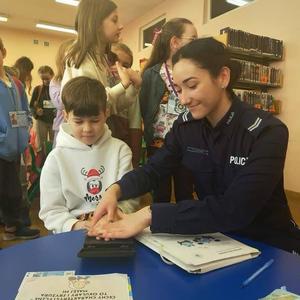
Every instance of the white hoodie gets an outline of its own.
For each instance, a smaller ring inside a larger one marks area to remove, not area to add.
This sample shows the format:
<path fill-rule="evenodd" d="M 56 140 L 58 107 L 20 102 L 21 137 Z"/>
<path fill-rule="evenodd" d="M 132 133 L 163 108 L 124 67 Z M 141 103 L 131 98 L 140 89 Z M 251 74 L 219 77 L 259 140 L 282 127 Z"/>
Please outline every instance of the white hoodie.
<path fill-rule="evenodd" d="M 70 126 L 66 123 L 61 125 L 57 138 L 56 148 L 52 150 L 48 156 L 42 169 L 40 181 L 40 207 L 39 216 L 44 222 L 47 229 L 57 233 L 70 231 L 73 225 L 78 221 L 77 216 L 94 211 L 97 205 L 102 198 L 104 191 L 112 184 L 118 180 L 126 173 L 132 169 L 132 154 L 130 148 L 122 141 L 115 138 L 111 137 L 111 133 L 106 124 L 104 134 L 96 144 L 89 146 L 74 138 L 70 133 Z M 138 199 L 119 202 L 119 207 L 123 212 L 128 213 L 135 211 L 138 207 Z"/>
<path fill-rule="evenodd" d="M 129 108 L 131 104 L 136 103 L 137 89 L 131 84 L 126 90 L 121 83 L 119 83 L 112 87 L 109 86 L 105 65 L 102 65 L 100 69 L 95 63 L 88 53 L 84 59 L 78 69 L 73 66 L 69 66 L 66 64 L 64 73 L 61 85 L 61 91 L 67 82 L 73 78 L 81 76 L 85 76 L 91 78 L 99 80 L 103 85 L 106 89 L 107 94 L 108 98 L 109 108 L 111 114 L 117 114 L 117 112 Z"/>

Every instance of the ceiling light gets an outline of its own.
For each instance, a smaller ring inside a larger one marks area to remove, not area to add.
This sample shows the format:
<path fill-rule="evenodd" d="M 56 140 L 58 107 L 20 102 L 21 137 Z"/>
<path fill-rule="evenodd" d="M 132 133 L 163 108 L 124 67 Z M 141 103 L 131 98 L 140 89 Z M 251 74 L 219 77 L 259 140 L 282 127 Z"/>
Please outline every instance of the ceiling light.
<path fill-rule="evenodd" d="M 226 2 L 237 6 L 241 6 L 245 5 L 249 3 L 249 1 L 243 0 L 226 0 Z"/>
<path fill-rule="evenodd" d="M 7 22 L 8 21 L 8 17 L 4 16 L 5 15 L 0 15 L 0 21 L 3 22 Z"/>
<path fill-rule="evenodd" d="M 57 25 L 41 23 L 37 23 L 36 26 L 38 28 L 46 29 L 51 30 L 63 32 L 67 33 L 76 34 L 78 33 L 74 30 L 74 29 Z"/>
<path fill-rule="evenodd" d="M 78 6 L 79 2 L 80 1 L 74 0 L 55 0 L 56 2 L 69 5 L 74 6 Z"/>

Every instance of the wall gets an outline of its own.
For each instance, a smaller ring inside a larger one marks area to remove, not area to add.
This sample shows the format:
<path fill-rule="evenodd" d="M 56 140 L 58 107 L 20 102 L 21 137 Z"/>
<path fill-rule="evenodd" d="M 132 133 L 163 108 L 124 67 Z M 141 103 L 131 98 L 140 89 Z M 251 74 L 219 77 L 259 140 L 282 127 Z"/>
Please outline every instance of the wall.
<path fill-rule="evenodd" d="M 125 26 L 122 36 L 125 43 L 130 47 L 134 54 L 134 58 L 135 58 L 133 67 L 139 68 L 139 59 L 149 57 L 151 50 L 151 46 L 139 52 L 139 28 L 149 23 L 158 17 L 164 15 L 166 18 L 168 20 L 175 17 L 185 17 L 191 20 L 196 26 L 198 31 L 203 21 L 203 12 L 204 0 L 188 0 L 184 1 L 180 0 L 166 0 L 161 4 L 155 7 L 151 10 L 141 16 Z"/>
<path fill-rule="evenodd" d="M 209 34 L 213 35 L 217 34 L 221 28 L 228 26 L 251 32 L 252 33 L 265 35 L 284 40 L 285 50 L 285 54 L 284 61 L 276 64 L 283 70 L 284 78 L 283 87 L 272 91 L 276 98 L 282 100 L 282 112 L 279 117 L 284 122 L 287 124 L 290 133 L 288 150 L 285 171 L 285 183 L 286 189 L 298 192 L 300 192 L 300 185 L 299 181 L 300 175 L 300 123 L 299 119 L 300 111 L 300 107 L 298 103 L 298 98 L 295 92 L 300 85 L 300 70 L 299 66 L 300 58 L 300 38 L 299 40 L 300 24 L 299 14 L 300 8 L 300 1 L 296 0 L 291 0 L 287 1 L 281 0 L 256 0 L 255 2 L 235 10 L 231 11 L 224 15 L 209 21 L 201 27 L 202 34 Z"/>
<path fill-rule="evenodd" d="M 27 56 L 33 61 L 34 67 L 33 72 L 32 70 L 33 81 L 32 85 L 34 86 L 40 84 L 40 81 L 37 72 L 38 68 L 42 65 L 48 65 L 52 67 L 54 71 L 56 70 L 55 65 L 55 58 L 57 50 L 61 42 L 66 39 L 71 38 L 68 36 L 57 36 L 49 34 L 39 33 L 34 32 L 17 30 L 0 27 L 0 35 L 7 50 L 7 56 L 5 60 L 5 64 L 9 66 L 14 64 L 17 58 L 23 56 Z M 48 47 L 43 45 L 44 41 L 50 42 Z M 39 41 L 38 45 L 33 44 L 34 39 Z"/>
<path fill-rule="evenodd" d="M 300 108 L 296 92 L 300 84 L 300 70 L 299 66 L 300 58 L 300 41 L 299 37 L 300 27 L 300 20 L 299 16 L 300 6 L 300 0 L 258 0 L 246 6 L 236 9 L 203 24 L 205 12 L 204 7 L 204 0 L 196 0 L 176 1 L 168 0 L 142 16 L 133 22 L 127 25 L 122 39 L 133 49 L 136 58 L 148 57 L 151 48 L 138 52 L 138 46 L 139 28 L 159 16 L 165 13 L 167 20 L 173 17 L 177 17 L 182 16 L 191 19 L 195 24 L 200 35 L 217 35 L 220 29 L 229 26 L 233 28 L 247 31 L 257 34 L 266 35 L 283 40 L 285 47 L 285 57 L 283 62 L 278 63 L 278 67 L 282 68 L 284 76 L 283 88 L 271 91 L 277 98 L 283 100 L 283 109 L 279 118 L 288 125 L 290 134 L 288 151 L 285 169 L 285 188 L 296 192 L 300 192 L 300 186 L 299 182 L 300 174 L 300 120 L 299 122 Z M 137 59 L 135 65 L 137 67 Z"/>

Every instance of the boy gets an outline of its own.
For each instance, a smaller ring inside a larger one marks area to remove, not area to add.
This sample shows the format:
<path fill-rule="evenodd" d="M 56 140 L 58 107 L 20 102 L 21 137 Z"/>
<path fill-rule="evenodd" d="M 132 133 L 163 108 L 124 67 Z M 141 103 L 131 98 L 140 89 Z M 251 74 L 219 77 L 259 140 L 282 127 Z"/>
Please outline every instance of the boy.
<path fill-rule="evenodd" d="M 57 233 L 81 229 L 90 229 L 90 218 L 97 205 L 100 201 L 105 190 L 112 184 L 119 179 L 132 168 L 131 163 L 132 156 L 129 147 L 123 142 L 111 136 L 111 132 L 105 123 L 107 118 L 107 111 L 106 106 L 107 98 L 105 89 L 99 81 L 86 77 L 77 77 L 67 82 L 62 91 L 62 101 L 64 105 L 64 115 L 67 123 L 63 123 L 57 136 L 56 148 L 49 154 L 43 167 L 40 181 L 41 195 L 41 207 L 39 215 L 44 222 L 47 229 Z M 136 200 L 130 200 L 119 206 L 120 210 L 126 213 L 132 212 L 138 205 Z"/>
<path fill-rule="evenodd" d="M 42 85 L 37 86 L 34 88 L 30 103 L 30 107 L 34 117 L 36 120 L 36 132 L 37 136 L 38 152 L 42 151 L 43 155 L 47 154 L 45 144 L 48 140 L 48 136 L 50 142 L 53 142 L 54 134 L 52 129 L 53 123 L 54 118 L 56 114 L 56 110 L 54 106 L 51 101 L 49 93 L 49 86 L 50 82 L 54 75 L 52 68 L 46 65 L 42 66 L 38 69 L 38 73 L 42 81 Z"/>
<path fill-rule="evenodd" d="M 22 190 L 19 177 L 20 161 L 20 156 L 28 144 L 28 128 L 31 122 L 28 106 L 27 98 L 21 82 L 7 74 L 4 69 L 3 61 L 6 56 L 6 50 L 0 37 L 0 208 L 2 211 L 5 230 L 3 237 L 4 240 L 23 239 L 31 239 L 39 236 L 39 230 L 27 228 L 21 221 L 22 203 Z"/>

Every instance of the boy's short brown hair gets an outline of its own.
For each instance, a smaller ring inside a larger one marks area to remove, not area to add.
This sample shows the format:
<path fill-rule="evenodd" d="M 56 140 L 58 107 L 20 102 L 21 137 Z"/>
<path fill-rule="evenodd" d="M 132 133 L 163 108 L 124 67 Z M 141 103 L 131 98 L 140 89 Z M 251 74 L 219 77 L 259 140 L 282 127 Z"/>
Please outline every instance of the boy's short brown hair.
<path fill-rule="evenodd" d="M 71 79 L 66 84 L 62 91 L 62 101 L 64 105 L 65 110 L 67 113 L 72 112 L 76 116 L 80 117 L 91 116 L 97 116 L 102 112 L 106 113 L 106 108 L 107 96 L 106 91 L 104 87 L 100 81 L 86 77 L 82 76 Z"/>

